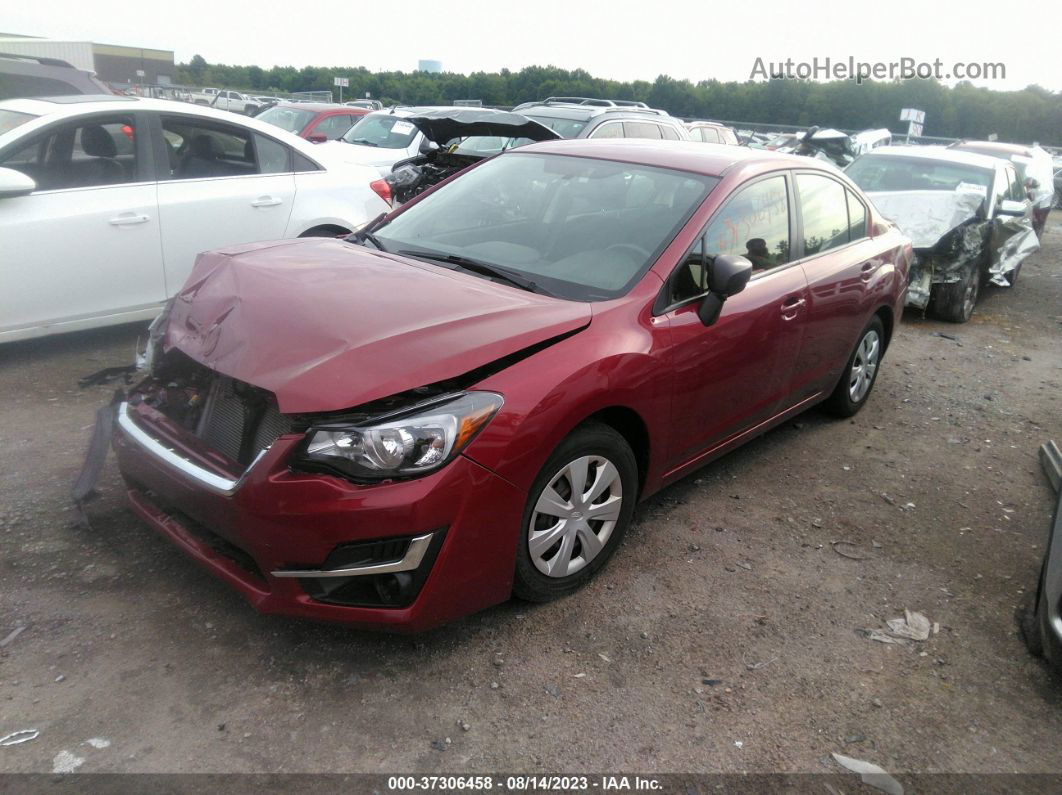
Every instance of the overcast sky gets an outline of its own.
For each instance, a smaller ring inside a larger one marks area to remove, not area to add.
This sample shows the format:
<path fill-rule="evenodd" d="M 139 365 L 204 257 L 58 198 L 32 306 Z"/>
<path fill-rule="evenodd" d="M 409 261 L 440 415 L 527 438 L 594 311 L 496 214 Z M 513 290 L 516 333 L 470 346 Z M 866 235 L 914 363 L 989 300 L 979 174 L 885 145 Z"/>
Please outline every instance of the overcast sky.
<path fill-rule="evenodd" d="M 1062 89 L 1062 61 L 1054 44 L 1062 24 L 1062 4 L 888 0 L 711 2 L 707 0 L 598 0 L 532 0 L 520 3 L 402 0 L 318 0 L 314 2 L 193 0 L 176 3 L 130 3 L 126 0 L 51 0 L 35 3 L 6 2 L 0 26 L 6 32 L 173 50 L 179 62 L 199 53 L 212 63 L 275 65 L 364 66 L 371 70 L 415 70 L 418 59 L 440 59 L 448 72 L 515 70 L 534 64 L 586 69 L 593 75 L 623 80 L 655 78 L 659 73 L 687 79 L 747 80 L 758 56 L 766 62 L 831 58 L 889 62 L 907 56 L 923 62 L 941 58 L 947 71 L 955 61 L 1004 63 L 1007 79 L 972 81 L 979 85 L 1010 90 L 1036 83 L 1055 91 Z"/>

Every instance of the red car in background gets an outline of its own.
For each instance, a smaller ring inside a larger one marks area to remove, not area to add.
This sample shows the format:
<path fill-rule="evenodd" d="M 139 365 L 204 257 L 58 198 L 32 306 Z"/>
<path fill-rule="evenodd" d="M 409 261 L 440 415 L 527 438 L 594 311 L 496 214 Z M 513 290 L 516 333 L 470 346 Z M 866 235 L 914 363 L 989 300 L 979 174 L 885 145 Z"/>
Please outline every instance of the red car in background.
<path fill-rule="evenodd" d="M 358 119 L 370 111 L 361 108 L 323 103 L 309 103 L 281 102 L 268 107 L 258 114 L 256 118 L 279 127 L 315 143 L 319 143 L 340 138 Z"/>
<path fill-rule="evenodd" d="M 912 247 L 847 178 L 826 163 L 740 147 L 707 147 L 689 141 L 555 140 L 507 151 L 445 181 L 345 240 L 308 239 L 244 245 L 201 255 L 187 285 L 152 329 L 147 376 L 116 409 L 113 442 L 134 511 L 206 568 L 235 587 L 259 610 L 371 627 L 421 630 L 517 596 L 540 602 L 573 592 L 613 555 L 640 500 L 818 402 L 846 418 L 866 404 L 903 305 Z"/>

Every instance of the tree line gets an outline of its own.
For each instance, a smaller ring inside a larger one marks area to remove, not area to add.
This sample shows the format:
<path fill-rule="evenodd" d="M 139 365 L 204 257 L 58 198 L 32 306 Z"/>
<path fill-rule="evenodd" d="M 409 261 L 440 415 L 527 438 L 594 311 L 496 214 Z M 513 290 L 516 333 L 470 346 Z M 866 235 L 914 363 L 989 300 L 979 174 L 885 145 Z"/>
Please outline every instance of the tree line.
<path fill-rule="evenodd" d="M 1035 85 L 1018 91 L 997 91 L 962 82 L 951 88 L 935 80 L 818 82 L 780 79 L 739 82 L 677 80 L 662 74 L 653 81 L 622 82 L 595 77 L 585 71 L 538 66 L 488 73 L 371 72 L 363 67 L 336 68 L 279 66 L 271 68 L 210 64 L 198 55 L 176 67 L 176 82 L 188 85 L 250 90 L 255 93 L 291 93 L 301 91 L 332 91 L 334 76 L 350 78 L 343 98 L 362 98 L 368 95 L 387 104 L 442 105 L 461 99 L 477 99 L 489 106 L 507 107 L 548 96 L 584 96 L 643 101 L 679 117 L 730 120 L 804 127 L 814 125 L 851 129 L 887 127 L 901 133 L 907 126 L 898 119 L 901 108 L 917 108 L 926 111 L 925 136 L 984 138 L 995 133 L 1001 140 L 1062 145 L 1062 96 Z"/>

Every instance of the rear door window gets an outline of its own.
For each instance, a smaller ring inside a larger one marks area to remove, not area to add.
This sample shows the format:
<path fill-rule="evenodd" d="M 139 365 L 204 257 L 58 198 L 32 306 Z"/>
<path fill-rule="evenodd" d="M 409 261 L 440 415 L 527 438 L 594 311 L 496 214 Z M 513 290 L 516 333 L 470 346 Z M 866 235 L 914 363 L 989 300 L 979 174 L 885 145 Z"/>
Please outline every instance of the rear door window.
<path fill-rule="evenodd" d="M 667 125 L 660 125 L 660 130 L 664 139 L 669 140 L 680 140 L 679 136 L 675 129 Z"/>
<path fill-rule="evenodd" d="M 850 191 L 846 190 L 849 218 L 850 240 L 854 241 L 867 237 L 867 218 L 866 209 L 862 202 Z"/>
<path fill-rule="evenodd" d="M 324 135 L 330 140 L 334 140 L 340 138 L 352 126 L 353 122 L 352 117 L 347 115 L 332 115 L 321 120 L 313 129 L 311 134 Z"/>
<path fill-rule="evenodd" d="M 185 116 L 163 116 L 162 122 L 170 168 L 167 179 L 193 179 L 240 176 L 291 171 L 291 155 L 289 149 L 267 137 L 238 126 Z"/>
<path fill-rule="evenodd" d="M 662 138 L 660 126 L 649 122 L 633 121 L 623 121 L 624 133 L 624 137 L 631 138 L 658 139 Z"/>
<path fill-rule="evenodd" d="M 849 222 L 845 187 L 834 180 L 824 176 L 808 174 L 797 174 L 796 179 L 803 224 L 804 252 L 805 256 L 816 255 L 849 242 Z"/>

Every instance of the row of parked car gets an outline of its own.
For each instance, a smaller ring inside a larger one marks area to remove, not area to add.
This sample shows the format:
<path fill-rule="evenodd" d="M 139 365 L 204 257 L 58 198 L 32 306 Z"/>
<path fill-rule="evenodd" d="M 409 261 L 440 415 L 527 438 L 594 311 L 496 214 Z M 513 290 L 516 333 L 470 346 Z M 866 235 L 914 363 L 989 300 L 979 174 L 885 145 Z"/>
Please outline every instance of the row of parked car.
<path fill-rule="evenodd" d="M 0 224 L 6 240 L 31 255 L 6 264 L 5 283 L 11 286 L 0 297 L 0 341 L 146 318 L 185 281 L 197 252 L 231 244 L 286 237 L 346 234 L 483 159 L 537 141 L 557 139 L 694 141 L 737 145 L 733 130 L 710 122 L 685 123 L 643 103 L 556 96 L 506 112 L 477 108 L 396 107 L 382 110 L 323 104 L 277 102 L 253 119 L 197 105 L 127 97 L 87 96 L 10 101 L 0 105 Z M 983 284 L 1013 285 L 1025 257 L 1035 249 L 1055 193 L 1051 157 L 1040 148 L 987 142 L 961 142 L 948 147 L 876 146 L 847 165 L 848 174 L 913 242 L 916 252 L 907 294 L 908 303 L 958 323 L 970 318 Z M 773 149 L 827 161 L 822 149 L 837 137 L 813 128 L 790 147 L 779 141 Z M 75 234 L 54 235 L 57 217 Z"/>

